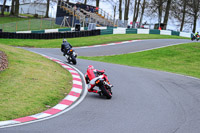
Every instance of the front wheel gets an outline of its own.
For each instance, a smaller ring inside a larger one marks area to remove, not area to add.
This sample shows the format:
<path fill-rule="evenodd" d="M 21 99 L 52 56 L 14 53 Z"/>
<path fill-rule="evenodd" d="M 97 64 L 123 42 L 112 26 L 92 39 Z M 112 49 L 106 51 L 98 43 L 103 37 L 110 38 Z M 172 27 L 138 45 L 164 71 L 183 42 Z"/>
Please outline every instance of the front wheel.
<path fill-rule="evenodd" d="M 71 56 L 72 62 L 75 66 L 77 62 L 75 57 L 73 55 Z"/>
<path fill-rule="evenodd" d="M 112 93 L 108 90 L 106 89 L 104 85 L 100 86 L 100 88 L 104 96 L 106 96 L 107 99 L 111 99 L 112 97 Z"/>

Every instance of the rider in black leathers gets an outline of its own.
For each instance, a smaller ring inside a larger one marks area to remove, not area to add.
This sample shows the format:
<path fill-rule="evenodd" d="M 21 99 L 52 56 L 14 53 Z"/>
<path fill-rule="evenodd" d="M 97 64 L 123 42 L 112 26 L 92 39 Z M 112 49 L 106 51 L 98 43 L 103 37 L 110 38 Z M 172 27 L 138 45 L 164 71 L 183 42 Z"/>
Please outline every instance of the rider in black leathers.
<path fill-rule="evenodd" d="M 61 51 L 63 52 L 63 56 L 65 56 L 66 55 L 68 50 L 73 47 L 71 45 L 69 42 L 68 43 L 66 39 L 64 39 L 62 44 L 61 45 Z"/>

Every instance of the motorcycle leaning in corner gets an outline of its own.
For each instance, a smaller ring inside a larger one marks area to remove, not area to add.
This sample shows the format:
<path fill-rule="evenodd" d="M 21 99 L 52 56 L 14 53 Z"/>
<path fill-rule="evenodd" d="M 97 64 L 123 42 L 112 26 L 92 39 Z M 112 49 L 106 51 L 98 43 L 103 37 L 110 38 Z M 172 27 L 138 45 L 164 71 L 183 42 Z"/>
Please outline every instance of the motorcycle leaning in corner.
<path fill-rule="evenodd" d="M 86 82 L 88 85 L 88 92 L 92 92 L 97 93 L 101 96 L 102 95 L 106 97 L 107 99 L 111 99 L 112 97 L 112 90 L 111 88 L 113 87 L 108 80 L 106 73 L 105 75 L 105 70 L 101 70 L 100 72 L 99 70 L 92 68 L 94 67 L 90 65 L 89 67 L 88 65 L 87 73 L 85 74 L 85 78 Z M 97 87 L 99 88 L 99 90 L 95 90 L 92 88 Z"/>
<path fill-rule="evenodd" d="M 61 52 L 63 52 L 63 57 L 64 55 L 69 63 L 72 62 L 74 65 L 77 64 L 76 57 L 77 57 L 77 53 L 75 53 L 75 52 L 72 48 L 71 44 L 69 42 L 68 43 L 66 39 L 64 39 L 62 44 L 61 45 Z"/>
<path fill-rule="evenodd" d="M 199 41 L 200 37 L 199 35 L 192 34 L 191 40 L 194 41 L 194 40 Z"/>
<path fill-rule="evenodd" d="M 75 53 L 75 51 L 71 48 L 69 49 L 68 49 L 66 54 L 65 55 L 66 58 L 69 63 L 72 62 L 75 66 L 77 64 L 76 57 L 77 57 L 77 53 Z"/>

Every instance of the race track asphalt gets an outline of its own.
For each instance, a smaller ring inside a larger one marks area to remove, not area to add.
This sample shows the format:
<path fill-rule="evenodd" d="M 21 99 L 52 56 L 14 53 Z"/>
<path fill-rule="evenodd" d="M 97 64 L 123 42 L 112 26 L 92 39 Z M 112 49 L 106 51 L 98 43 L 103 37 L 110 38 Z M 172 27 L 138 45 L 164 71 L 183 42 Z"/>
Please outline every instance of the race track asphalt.
<path fill-rule="evenodd" d="M 88 93 L 85 99 L 75 108 L 61 115 L 54 118 L 34 123 L 19 126 L 0 129 L 0 133 L 95 133 L 123 133 L 121 132 L 130 133 L 200 133 L 200 80 L 185 76 L 164 72 L 134 67 L 98 62 L 78 59 L 78 64 L 75 66 L 84 74 L 88 65 L 93 65 L 98 69 L 105 69 L 111 83 L 114 85 L 113 90 L 113 98 L 109 100 L 102 98 L 95 94 Z M 165 45 L 188 42 L 188 40 L 168 40 L 148 40 L 135 42 L 128 44 L 124 44 L 113 46 L 106 46 L 95 48 L 83 48 L 85 49 L 77 48 L 76 50 L 80 55 L 91 54 L 91 50 L 96 49 L 96 53 L 103 54 L 105 49 L 109 50 L 110 54 L 120 53 L 119 51 L 123 49 L 122 53 L 126 52 L 132 52 L 159 47 Z M 65 59 L 59 49 L 38 49 L 26 48 L 29 50 L 41 53 L 63 60 Z"/>

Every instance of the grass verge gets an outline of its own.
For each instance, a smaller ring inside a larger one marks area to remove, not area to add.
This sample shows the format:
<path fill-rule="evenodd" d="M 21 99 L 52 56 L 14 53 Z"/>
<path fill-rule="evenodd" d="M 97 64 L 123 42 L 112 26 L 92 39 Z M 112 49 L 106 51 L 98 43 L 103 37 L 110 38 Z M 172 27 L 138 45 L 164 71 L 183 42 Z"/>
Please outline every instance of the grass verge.
<path fill-rule="evenodd" d="M 0 18 L 0 24 L 3 24 L 12 22 L 16 22 L 26 20 L 28 19 L 26 18 L 12 17 L 5 16 L 3 17 L 2 15 Z"/>
<path fill-rule="evenodd" d="M 70 73 L 62 68 L 60 65 L 45 58 L 39 55 L 20 49 L 0 44 L 0 50 L 5 52 L 7 55 L 9 63 L 8 68 L 0 72 L 0 121 L 13 119 L 38 113 L 48 109 L 46 106 L 48 105 L 52 107 L 52 106 L 56 105 L 59 101 L 65 97 L 67 93 L 71 90 L 72 84 L 72 78 Z"/>
<path fill-rule="evenodd" d="M 79 55 L 79 58 L 98 61 L 107 62 L 117 64 L 140 67 L 158 70 L 166 71 L 180 74 L 187 75 L 195 77 L 200 78 L 200 43 L 196 42 L 194 43 L 190 43 L 173 46 L 169 46 L 169 47 L 151 50 L 142 52 L 134 53 L 119 55 L 110 56 L 96 57 L 80 57 Z"/>
<path fill-rule="evenodd" d="M 41 30 L 55 28 L 59 28 L 60 26 L 55 24 L 55 20 L 54 19 L 50 20 L 49 18 L 49 20 L 37 18 L 30 17 L 28 18 L 15 17 L 6 15 L 5 16 L 1 16 L 0 19 L 0 29 L 3 29 L 4 32 L 16 32 L 16 30 L 18 31 L 22 31 L 37 30 Z M 25 16 L 24 14 L 23 16 Z M 27 14 L 26 16 L 28 16 Z"/>
<path fill-rule="evenodd" d="M 146 39 L 188 39 L 188 38 L 176 36 L 163 35 L 145 34 L 147 35 L 141 34 L 122 34 L 124 35 L 118 34 L 114 34 L 116 35 L 104 35 L 87 37 L 73 38 L 66 39 L 75 47 L 86 46 L 88 46 L 102 44 L 106 43 L 110 43 L 114 42 L 131 40 Z M 27 47 L 46 48 L 59 48 L 61 47 L 62 39 L 40 40 L 38 39 L 0 39 L 0 43 L 8 45 L 18 46 Z"/>

